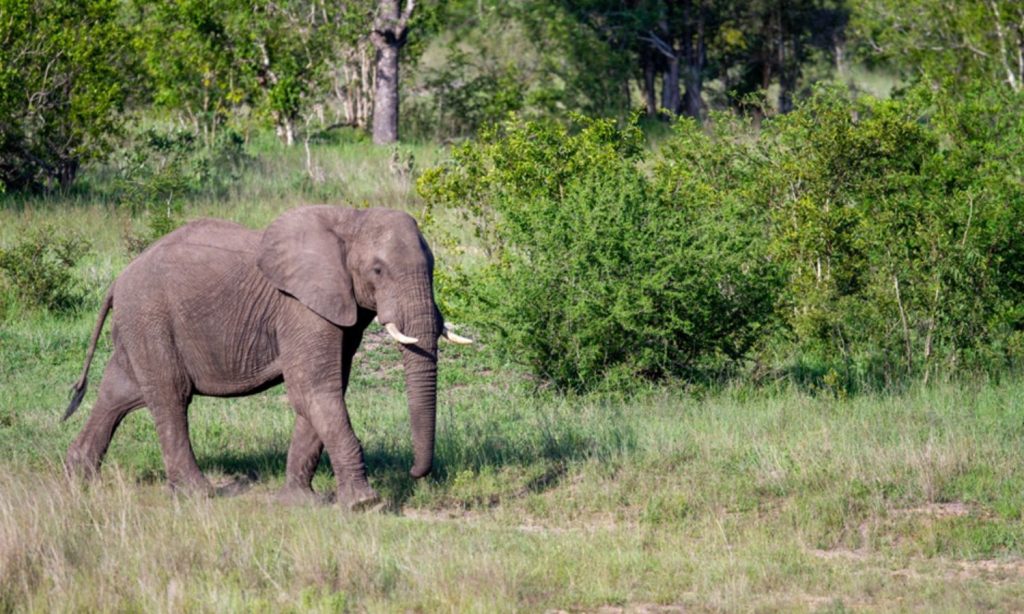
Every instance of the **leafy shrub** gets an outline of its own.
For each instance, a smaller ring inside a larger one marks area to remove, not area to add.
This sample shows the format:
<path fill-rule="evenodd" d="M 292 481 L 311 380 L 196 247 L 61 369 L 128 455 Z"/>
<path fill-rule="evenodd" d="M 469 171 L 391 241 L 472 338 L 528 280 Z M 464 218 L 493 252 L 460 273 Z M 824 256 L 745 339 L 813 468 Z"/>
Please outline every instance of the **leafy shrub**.
<path fill-rule="evenodd" d="M 411 134 L 433 138 L 462 137 L 473 134 L 482 126 L 503 120 L 509 113 L 521 110 L 535 98 L 527 92 L 528 85 L 515 65 L 494 66 L 474 63 L 467 53 L 457 50 L 452 50 L 441 68 L 426 71 L 423 85 L 429 95 L 408 99 L 402 114 L 405 127 Z"/>
<path fill-rule="evenodd" d="M 51 227 L 43 227 L 30 231 L 11 247 L 0 248 L 0 269 L 8 286 L 25 306 L 59 312 L 69 311 L 80 305 L 82 298 L 73 270 L 80 259 L 88 252 L 89 246 L 85 240 L 75 234 L 64 234 Z"/>
<path fill-rule="evenodd" d="M 644 138 L 634 123 L 618 128 L 614 121 L 577 118 L 574 131 L 549 122 L 510 122 L 455 150 L 451 163 L 423 174 L 418 187 L 431 207 L 459 207 L 490 253 L 482 267 L 446 273 L 468 292 L 466 301 L 446 296 L 444 273 L 439 284 L 447 308 L 468 320 L 496 332 L 500 349 L 531 366 L 539 375 L 564 388 L 589 388 L 612 376 L 618 381 L 636 374 L 655 379 L 691 373 L 696 368 L 742 357 L 772 314 L 774 279 L 758 220 L 735 201 L 687 193 L 700 182 L 696 175 L 669 165 L 656 167 L 653 180 L 646 169 Z M 698 130 L 687 125 L 683 130 L 696 143 Z"/>
<path fill-rule="evenodd" d="M 116 197 L 121 206 L 128 208 L 133 215 L 143 215 L 146 220 L 147 232 L 141 235 L 129 233 L 126 240 L 130 252 L 137 253 L 153 241 L 175 229 L 182 221 L 182 211 L 185 200 L 203 194 L 217 196 L 225 192 L 232 181 L 238 178 L 250 159 L 244 150 L 242 136 L 227 130 L 222 131 L 211 146 L 204 146 L 191 131 L 179 130 L 164 131 L 150 128 L 138 132 L 120 153 L 117 163 Z"/>
<path fill-rule="evenodd" d="M 121 3 L 110 0 L 9 0 L 0 5 L 0 31 L 3 41 L 0 51 L 0 182 L 10 191 L 33 190 L 45 187 L 69 188 L 83 164 L 106 158 L 124 122 L 123 107 L 130 93 L 133 55 L 124 53 L 130 46 L 130 35 L 118 18 L 123 9 Z"/>
<path fill-rule="evenodd" d="M 958 98 L 932 88 L 910 88 L 893 100 L 849 100 L 843 92 L 821 87 L 792 113 L 767 121 L 759 133 L 732 116 L 713 116 L 705 130 L 682 120 L 654 154 L 647 150 L 635 125 L 618 128 L 610 121 L 578 119 L 572 129 L 541 122 L 511 121 L 454 150 L 450 163 L 425 172 L 418 186 L 433 215 L 443 208 L 461 209 L 485 254 L 455 270 L 440 270 L 438 284 L 444 308 L 497 333 L 499 347 L 562 387 L 586 388 L 610 375 L 675 376 L 732 364 L 756 350 L 759 364 L 769 362 L 816 388 L 841 396 L 860 384 L 885 386 L 965 370 L 996 370 L 1021 363 L 1024 353 L 1024 100 L 999 90 L 964 92 Z M 445 291 L 454 283 L 460 295 Z"/>
<path fill-rule="evenodd" d="M 794 332 L 799 350 L 846 374 L 891 382 L 912 374 L 927 377 L 939 371 L 1005 363 L 1013 334 L 1023 323 L 1021 274 L 1024 264 L 1024 189 L 1019 169 L 1024 165 L 1024 137 L 1019 127 L 1020 101 L 978 93 L 966 103 L 953 103 L 941 92 L 914 88 L 901 98 L 885 102 L 866 98 L 852 104 L 836 91 L 821 89 L 795 112 L 770 123 L 762 137 L 766 160 L 758 181 L 760 202 L 771 210 L 775 251 L 790 273 L 780 312 Z"/>

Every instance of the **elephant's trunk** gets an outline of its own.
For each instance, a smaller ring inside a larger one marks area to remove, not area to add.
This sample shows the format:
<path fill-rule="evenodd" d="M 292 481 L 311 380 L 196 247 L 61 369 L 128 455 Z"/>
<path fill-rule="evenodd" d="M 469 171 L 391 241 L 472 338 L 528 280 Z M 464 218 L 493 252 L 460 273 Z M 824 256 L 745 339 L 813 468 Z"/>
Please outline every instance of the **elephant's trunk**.
<path fill-rule="evenodd" d="M 436 420 L 437 340 L 440 333 L 440 319 L 433 301 L 431 288 L 428 284 L 425 288 L 419 288 L 412 293 L 421 295 L 410 315 L 404 318 L 403 333 L 417 339 L 417 343 L 403 345 L 403 359 L 414 452 L 414 463 L 410 473 L 415 478 L 421 478 L 430 473 L 433 462 Z"/>
<path fill-rule="evenodd" d="M 406 376 L 406 384 L 410 415 L 414 454 L 414 463 L 410 473 L 415 479 L 428 475 L 432 469 L 435 438 L 436 412 L 436 348 L 426 356 L 420 354 L 421 350 L 417 345 L 404 349 L 404 361 Z"/>

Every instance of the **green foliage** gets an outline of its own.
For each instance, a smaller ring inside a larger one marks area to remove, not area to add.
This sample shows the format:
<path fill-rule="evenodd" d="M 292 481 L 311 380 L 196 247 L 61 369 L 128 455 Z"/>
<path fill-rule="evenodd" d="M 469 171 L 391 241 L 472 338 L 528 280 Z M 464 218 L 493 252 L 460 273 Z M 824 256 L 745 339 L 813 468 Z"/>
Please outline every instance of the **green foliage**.
<path fill-rule="evenodd" d="M 138 253 L 153 241 L 173 230 L 183 221 L 182 211 L 186 200 L 201 195 L 222 195 L 250 161 L 239 134 L 224 129 L 210 146 L 204 146 L 191 131 L 179 130 L 166 131 L 150 128 L 136 133 L 118 154 L 115 170 L 117 177 L 113 194 L 120 206 L 127 207 L 132 214 L 145 216 L 148 230 L 142 236 L 131 234 L 126 238 L 130 252 Z"/>
<path fill-rule="evenodd" d="M 994 88 L 1006 86 L 1011 91 L 1020 92 L 1024 86 L 1024 70 L 1020 50 L 1024 43 L 1024 6 L 1018 0 L 960 0 L 954 3 L 937 0 L 919 0 L 909 3 L 898 0 L 862 0 L 855 5 L 850 26 L 850 37 L 858 54 L 872 64 L 885 66 L 913 79 L 919 78 L 952 83 L 957 87 L 982 85 Z"/>
<path fill-rule="evenodd" d="M 1006 91 L 981 89 L 951 97 L 943 89 L 913 88 L 896 100 L 850 100 L 837 89 L 822 88 L 792 113 L 767 122 L 760 134 L 730 116 L 713 116 L 708 132 L 682 121 L 655 154 L 646 153 L 635 126 L 618 129 L 609 121 L 579 120 L 574 131 L 543 122 L 510 122 L 455 150 L 451 164 L 424 173 L 419 190 L 431 207 L 461 208 L 486 252 L 485 263 L 440 274 L 443 301 L 458 302 L 445 288 L 469 288 L 470 302 L 445 306 L 499 333 L 503 349 L 561 387 L 587 387 L 611 375 L 675 376 L 752 355 L 776 365 L 795 358 L 794 376 L 840 398 L 859 382 L 885 385 L 968 369 L 998 370 L 1020 363 L 1024 328 L 1024 179 L 1023 101 Z"/>
<path fill-rule="evenodd" d="M 120 3 L 116 0 L 5 0 L 0 6 L 0 178 L 0 184 L 14 190 L 53 186 L 68 187 L 75 178 L 81 165 L 105 157 L 124 120 L 123 105 L 131 89 L 133 55 L 124 52 L 130 48 L 129 36 L 118 20 Z"/>
<path fill-rule="evenodd" d="M 630 105 L 628 89 L 615 85 L 630 80 L 630 58 L 579 22 L 572 12 L 555 2 L 513 2 L 462 0 L 445 3 L 440 15 L 447 27 L 437 32 L 434 52 L 408 72 L 415 95 L 403 98 L 403 131 L 422 137 L 446 139 L 473 136 L 481 127 L 505 120 L 512 111 L 525 118 L 564 117 L 567 110 L 598 116 L 626 116 Z"/>
<path fill-rule="evenodd" d="M 634 123 L 618 128 L 614 121 L 577 119 L 576 131 L 547 122 L 511 122 L 454 151 L 452 163 L 424 174 L 418 187 L 430 207 L 464 207 L 466 220 L 473 224 L 490 255 L 481 268 L 456 271 L 457 286 L 470 297 L 464 305 L 452 305 L 459 316 L 497 333 L 502 350 L 531 366 L 537 374 L 565 388 L 588 388 L 607 380 L 624 385 L 634 374 L 656 379 L 690 373 L 694 369 L 743 356 L 771 315 L 773 279 L 756 218 L 738 207 L 739 200 L 721 199 L 710 193 L 694 199 L 700 180 L 697 175 L 674 165 L 656 165 L 653 180 L 645 169 L 643 137 Z M 680 138 L 701 142 L 694 127 L 686 126 Z"/>
<path fill-rule="evenodd" d="M 136 22 L 138 48 L 152 93 L 152 100 L 158 106 L 180 111 L 192 122 L 196 132 L 211 132 L 223 123 L 234 108 L 246 101 L 249 92 L 255 88 L 254 79 L 238 56 L 246 50 L 232 27 L 244 18 L 240 4 L 230 0 L 217 0 L 213 2 L 195 1 L 164 3 L 135 2 L 133 14 Z"/>
<path fill-rule="evenodd" d="M 500 121 L 513 112 L 522 110 L 529 102 L 526 91 L 529 86 L 515 65 L 496 66 L 478 65 L 465 53 L 455 50 L 447 56 L 444 64 L 438 69 L 428 70 L 423 78 L 425 87 L 431 91 L 432 96 L 412 100 L 403 111 L 403 122 L 411 134 L 434 137 L 461 137 L 473 135 L 482 126 Z"/>
<path fill-rule="evenodd" d="M 89 243 L 76 234 L 61 232 L 54 227 L 42 226 L 31 230 L 12 246 L 0 248 L 0 271 L 14 294 L 24 306 L 30 309 L 42 309 L 58 312 L 70 311 L 80 305 L 83 298 L 73 271 L 78 262 L 89 250 Z"/>
<path fill-rule="evenodd" d="M 183 2 L 161 3 L 137 2 L 133 13 L 141 59 L 152 88 L 154 103 L 179 114 L 210 143 L 222 127 L 251 117 L 266 121 L 293 137 L 297 122 L 331 92 L 330 69 L 339 49 L 369 31 L 367 2 L 334 3 L 312 0 L 287 0 L 283 2 L 241 2 L 237 0 L 190 0 Z"/>
<path fill-rule="evenodd" d="M 800 345 L 850 377 L 858 370 L 886 381 L 963 366 L 999 366 L 1011 358 L 1001 349 L 1022 326 L 1020 274 L 1024 244 L 1024 188 L 1019 175 L 1024 142 L 1019 126 L 1020 100 L 984 93 L 964 103 L 951 103 L 943 93 L 919 88 L 900 100 L 849 102 L 833 90 L 821 90 L 794 113 L 767 127 L 763 146 L 771 159 L 761 178 L 763 201 L 772 211 L 776 255 L 788 266 L 789 280 L 782 310 Z"/>

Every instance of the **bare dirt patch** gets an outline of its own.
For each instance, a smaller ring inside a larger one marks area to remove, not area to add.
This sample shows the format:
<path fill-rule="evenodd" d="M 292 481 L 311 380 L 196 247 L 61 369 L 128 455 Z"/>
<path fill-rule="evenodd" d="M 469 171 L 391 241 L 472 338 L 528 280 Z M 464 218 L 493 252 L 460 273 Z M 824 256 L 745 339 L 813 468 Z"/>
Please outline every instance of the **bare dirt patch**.
<path fill-rule="evenodd" d="M 961 580 L 979 579 L 988 582 L 1002 583 L 1019 582 L 1024 578 L 1024 558 L 1012 558 L 1010 559 L 994 559 L 967 561 L 968 560 L 956 561 L 957 567 L 949 572 L 948 577 Z"/>
<path fill-rule="evenodd" d="M 931 516 L 937 518 L 947 518 L 968 516 L 977 511 L 967 504 L 960 502 L 948 502 L 946 503 L 931 503 L 921 506 L 911 508 L 895 509 L 889 512 L 894 516 L 905 516 L 918 515 Z"/>
<path fill-rule="evenodd" d="M 554 609 L 546 611 L 546 614 L 587 614 L 591 613 L 596 614 L 680 614 L 686 612 L 686 608 L 679 605 L 671 605 L 645 604 L 641 603 L 622 606 L 603 606 L 593 609 Z"/>

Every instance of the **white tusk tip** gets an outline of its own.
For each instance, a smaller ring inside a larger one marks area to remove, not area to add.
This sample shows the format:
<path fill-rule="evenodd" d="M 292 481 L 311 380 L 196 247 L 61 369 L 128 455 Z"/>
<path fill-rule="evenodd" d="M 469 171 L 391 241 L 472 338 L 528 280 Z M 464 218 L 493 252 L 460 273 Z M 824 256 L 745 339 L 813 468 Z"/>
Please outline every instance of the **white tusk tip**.
<path fill-rule="evenodd" d="M 451 330 L 451 326 L 445 322 L 441 336 L 450 342 L 457 344 L 462 344 L 464 345 L 471 344 L 474 342 L 471 338 L 464 337 L 455 333 Z"/>

